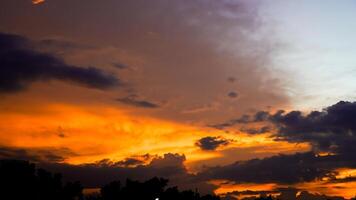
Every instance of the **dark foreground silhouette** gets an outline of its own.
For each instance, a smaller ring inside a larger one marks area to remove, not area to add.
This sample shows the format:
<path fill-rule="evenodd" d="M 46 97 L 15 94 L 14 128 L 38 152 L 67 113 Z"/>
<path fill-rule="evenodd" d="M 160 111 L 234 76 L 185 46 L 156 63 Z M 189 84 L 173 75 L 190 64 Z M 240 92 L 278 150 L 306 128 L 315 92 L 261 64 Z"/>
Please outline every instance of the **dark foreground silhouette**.
<path fill-rule="evenodd" d="M 3 200 L 154 200 L 157 198 L 160 200 L 221 200 L 218 196 L 207 195 L 203 196 L 196 192 L 190 190 L 184 191 L 179 191 L 177 187 L 173 187 L 167 188 L 168 179 L 154 178 L 144 182 L 127 180 L 125 185 L 122 185 L 119 181 L 115 181 L 103 186 L 98 194 L 86 196 L 83 195 L 83 188 L 79 182 L 69 182 L 65 184 L 62 183 L 62 179 L 60 174 L 54 174 L 42 169 L 36 169 L 35 165 L 26 161 L 10 160 L 0 160 L 0 199 Z"/>
<path fill-rule="evenodd" d="M 70 182 L 63 184 L 61 174 L 54 174 L 42 169 L 37 169 L 34 164 L 27 161 L 9 160 L 0 160 L 0 200 L 157 200 L 220 200 L 220 197 L 211 195 L 201 195 L 197 192 L 191 190 L 179 191 L 177 187 L 167 187 L 168 180 L 160 178 L 153 178 L 144 182 L 135 181 L 127 179 L 124 185 L 120 181 L 115 181 L 101 187 L 100 192 L 96 194 L 83 195 L 83 188 L 80 182 Z M 329 197 L 321 195 L 314 195 L 307 192 L 302 192 L 297 198 L 294 194 L 288 196 L 287 193 L 274 197 L 270 196 L 250 197 L 244 198 L 244 200 L 329 200 L 343 200 L 343 198 L 337 197 Z M 222 199 L 229 200 L 236 198 L 227 196 Z M 355 198 L 350 200 L 356 200 Z"/>

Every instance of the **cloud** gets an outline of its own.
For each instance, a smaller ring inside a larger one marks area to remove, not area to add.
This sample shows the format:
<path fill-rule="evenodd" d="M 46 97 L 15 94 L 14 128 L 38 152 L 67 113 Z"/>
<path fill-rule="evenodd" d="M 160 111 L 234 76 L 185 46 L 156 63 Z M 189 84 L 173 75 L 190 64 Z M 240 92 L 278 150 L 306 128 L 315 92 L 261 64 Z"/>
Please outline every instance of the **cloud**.
<path fill-rule="evenodd" d="M 135 167 L 144 165 L 149 161 L 158 157 L 153 157 L 149 154 L 144 154 L 146 155 L 135 156 L 127 158 L 124 159 L 116 162 L 114 162 L 109 159 L 104 159 L 99 161 L 95 163 L 95 165 L 103 167 Z"/>
<path fill-rule="evenodd" d="M 254 121 L 250 118 L 252 117 L 248 115 L 242 115 L 240 118 L 234 119 L 221 123 L 208 125 L 208 127 L 216 128 L 217 129 L 222 130 L 226 128 L 231 127 L 237 124 L 247 124 L 252 122 Z"/>
<path fill-rule="evenodd" d="M 272 130 L 270 126 L 264 126 L 260 128 L 241 128 L 240 131 L 251 134 L 261 134 L 269 132 Z"/>
<path fill-rule="evenodd" d="M 123 69 L 127 69 L 130 67 L 128 65 L 121 63 L 112 63 L 112 67 L 113 66 L 118 69 L 123 70 Z"/>
<path fill-rule="evenodd" d="M 68 60 L 84 65 L 93 63 L 97 66 L 113 67 L 112 63 L 121 62 L 128 65 L 132 70 L 120 70 L 122 80 L 127 80 L 134 89 L 151 100 L 161 99 L 169 105 L 153 114 L 157 117 L 186 122 L 194 121 L 208 123 L 213 123 L 227 119 L 246 112 L 252 108 L 262 109 L 269 105 L 274 106 L 286 105 L 288 97 L 279 81 L 275 79 L 276 73 L 271 73 L 268 67 L 276 48 L 282 47 L 269 32 L 270 24 L 264 24 L 259 11 L 262 1 L 224 0 L 218 1 L 212 0 L 187 2 L 178 0 L 167 1 L 161 0 L 146 1 L 142 0 L 108 0 L 104 3 L 98 4 L 96 0 L 87 0 L 85 4 L 70 0 L 48 1 L 45 9 L 35 9 L 36 15 L 23 15 L 23 13 L 34 13 L 33 7 L 25 3 L 15 3 L 11 1 L 6 1 L 2 4 L 10 12 L 5 12 L 0 20 L 0 24 L 4 24 L 5 29 L 11 31 L 13 26 L 16 31 L 41 39 L 59 37 L 63 40 L 72 41 L 81 44 L 98 47 L 84 52 L 77 49 L 74 53 L 66 51 L 64 57 Z M 244 96 L 235 101 L 229 98 L 220 98 L 235 88 Z M 203 107 L 210 104 L 218 105 L 211 109 L 200 112 L 184 113 L 191 108 Z M 63 48 L 67 48 L 67 44 L 59 45 L 59 54 Z M 62 10 L 72 13 L 72 15 L 62 15 Z M 107 24 L 120 24 L 120 26 L 112 26 Z M 41 35 L 33 30 L 41 30 Z M 37 14 L 43 16 L 38 19 Z"/>
<path fill-rule="evenodd" d="M 326 176 L 332 169 L 336 165 L 324 166 L 326 164 L 331 164 L 335 159 L 330 157 L 326 158 L 316 157 L 313 152 L 309 152 L 305 153 L 299 153 L 292 155 L 279 155 L 262 159 L 254 159 L 246 161 L 237 162 L 229 165 L 219 167 L 211 168 L 202 173 L 201 176 L 212 179 L 223 179 L 237 182 L 238 183 L 280 183 L 289 184 L 301 182 L 308 182 Z"/>
<path fill-rule="evenodd" d="M 62 163 L 39 163 L 39 166 L 50 171 L 62 173 L 63 177 L 66 181 L 71 181 L 80 180 L 85 187 L 98 187 L 109 182 L 116 180 L 124 181 L 128 178 L 136 180 L 146 180 L 155 177 L 161 177 L 168 178 L 172 186 L 176 185 L 183 189 L 193 189 L 198 188 L 201 193 L 211 193 L 215 187 L 209 184 L 205 183 L 205 181 L 197 179 L 194 175 L 189 174 L 184 166 L 185 156 L 171 153 L 167 153 L 160 157 L 154 157 L 150 163 L 143 165 L 138 165 L 134 167 L 129 167 L 113 165 L 103 165 L 99 163 L 77 165 L 73 165 Z M 128 161 L 124 158 L 124 162 Z"/>
<path fill-rule="evenodd" d="M 315 150 L 320 151 L 325 151 L 343 155 L 347 155 L 351 156 L 352 152 L 356 152 L 356 102 L 349 102 L 341 101 L 326 108 L 322 111 L 313 111 L 306 115 L 303 115 L 301 111 L 293 111 L 286 113 L 279 112 L 270 116 L 269 120 L 278 127 L 278 132 L 275 136 L 278 140 L 282 140 L 292 142 L 308 142 L 312 144 Z"/>
<path fill-rule="evenodd" d="M 235 77 L 228 77 L 227 80 L 228 82 L 233 83 L 237 80 L 236 79 Z"/>
<path fill-rule="evenodd" d="M 118 101 L 124 104 L 126 104 L 132 106 L 144 108 L 157 108 L 161 107 L 159 105 L 149 101 L 143 100 L 141 100 L 137 99 L 136 95 L 130 95 L 132 96 L 123 97 L 125 98 L 121 98 L 115 99 Z"/>
<path fill-rule="evenodd" d="M 326 177 L 333 178 L 332 174 L 339 168 L 356 168 L 356 157 L 353 155 L 356 150 L 356 102 L 349 102 L 341 101 L 320 111 L 313 111 L 307 114 L 297 111 L 286 112 L 282 110 L 272 113 L 261 111 L 253 115 L 246 115 L 240 118 L 218 126 L 223 128 L 231 126 L 238 123 L 246 124 L 260 122 L 267 123 L 274 126 L 276 132 L 271 135 L 276 141 L 287 141 L 291 143 L 297 143 L 308 142 L 312 147 L 312 151 L 304 153 L 299 153 L 292 155 L 280 155 L 261 159 L 257 159 L 240 162 L 225 166 L 210 169 L 205 171 L 205 175 L 215 179 L 225 179 L 240 182 L 268 183 L 272 182 L 283 183 L 293 183 L 314 181 Z M 258 130 L 246 131 L 247 133 L 254 134 L 262 132 Z M 318 156 L 323 152 L 330 153 L 325 156 Z"/>
<path fill-rule="evenodd" d="M 251 115 L 245 114 L 238 118 L 226 121 L 226 122 L 216 124 L 208 125 L 210 127 L 215 128 L 220 130 L 223 129 L 227 128 L 232 127 L 239 124 L 247 124 L 259 122 L 263 122 L 268 121 L 269 117 L 270 117 L 270 113 L 265 111 L 260 111 L 258 112 L 257 112 L 253 115 Z M 283 111 L 279 111 L 276 113 L 283 113 Z"/>
<path fill-rule="evenodd" d="M 30 47 L 32 42 L 21 36 L 2 33 L 0 33 L 0 92 L 5 93 L 20 91 L 26 89 L 33 81 L 40 81 L 59 80 L 90 88 L 101 89 L 105 89 L 119 85 L 120 85 L 120 82 L 114 75 L 108 74 L 97 68 L 91 67 L 82 67 L 69 65 L 60 59 L 50 54 L 39 52 Z"/>
<path fill-rule="evenodd" d="M 12 147 L 0 146 L 0 159 L 9 159 L 26 160 L 34 162 L 47 162 L 52 163 L 63 162 L 67 156 L 72 156 L 76 154 L 72 152 L 72 151 L 66 148 L 20 148 Z"/>
<path fill-rule="evenodd" d="M 195 144 L 203 150 L 216 150 L 218 147 L 225 146 L 231 143 L 231 140 L 228 140 L 221 137 L 213 137 L 210 136 L 199 139 Z"/>
<path fill-rule="evenodd" d="M 168 153 L 162 157 L 158 157 L 154 159 L 147 165 L 140 165 L 133 168 L 108 164 L 103 164 L 103 161 L 99 162 L 90 164 L 75 165 L 56 163 L 41 163 L 40 166 L 53 171 L 57 171 L 63 173 L 64 178 L 72 180 L 81 180 L 85 186 L 93 186 L 95 187 L 114 180 L 124 180 L 127 178 L 131 178 L 139 180 L 144 180 L 148 178 L 156 176 L 163 177 L 170 177 L 179 174 L 185 174 L 185 169 L 183 163 L 185 157 L 177 154 L 172 154 Z M 127 162 L 125 158 L 123 162 Z M 109 161 L 108 159 L 106 163 Z"/>
<path fill-rule="evenodd" d="M 293 143 L 307 142 L 311 144 L 314 151 L 328 152 L 346 156 L 350 156 L 351 152 L 356 152 L 356 102 L 341 101 L 320 111 L 312 111 L 306 114 L 301 111 L 293 111 L 287 112 L 280 110 L 274 113 L 270 113 L 265 111 L 259 111 L 252 116 L 246 115 L 236 120 L 232 120 L 228 123 L 212 126 L 215 127 L 228 127 L 238 123 L 246 123 L 244 124 L 259 122 L 269 123 L 277 128 L 273 136 L 278 141 L 287 141 Z"/>
<path fill-rule="evenodd" d="M 234 92 L 230 92 L 226 95 L 228 95 L 228 97 L 233 98 L 237 98 L 238 97 L 238 93 Z"/>
<path fill-rule="evenodd" d="M 226 197 L 232 199 L 238 199 L 234 197 L 244 196 L 243 195 L 258 197 L 262 196 L 263 197 L 268 197 L 266 196 L 271 195 L 275 196 L 275 199 L 288 200 L 342 200 L 345 198 L 334 196 L 329 196 L 318 194 L 313 194 L 306 191 L 295 188 L 290 187 L 288 188 L 277 188 L 273 190 L 263 191 L 253 191 L 249 190 L 241 191 L 236 191 L 230 192 L 225 194 Z M 257 198 L 250 198 L 246 197 L 248 198 L 238 198 L 244 200 L 255 199 Z"/>

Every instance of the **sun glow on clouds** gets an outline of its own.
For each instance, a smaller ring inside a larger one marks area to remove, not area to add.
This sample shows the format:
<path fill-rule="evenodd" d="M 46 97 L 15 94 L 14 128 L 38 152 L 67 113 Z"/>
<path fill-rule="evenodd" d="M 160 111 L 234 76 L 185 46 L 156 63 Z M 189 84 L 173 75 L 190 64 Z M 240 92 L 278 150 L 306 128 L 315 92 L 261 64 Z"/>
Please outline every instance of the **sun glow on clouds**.
<path fill-rule="evenodd" d="M 275 189 L 276 186 L 277 188 L 277 184 L 272 183 L 260 184 L 249 183 L 243 184 L 235 184 L 232 182 L 227 182 L 223 180 L 215 180 L 210 182 L 214 184 L 214 185 L 218 185 L 221 187 L 215 190 L 216 195 L 217 194 L 223 194 L 228 192 L 239 191 L 243 191 L 247 189 L 255 191 L 269 191 Z"/>
<path fill-rule="evenodd" d="M 354 188 L 356 188 L 356 181 L 344 182 L 340 182 L 334 181 L 337 180 L 341 180 L 347 178 L 352 178 L 356 177 L 356 169 L 342 168 L 335 170 L 336 174 L 335 179 L 336 180 L 331 179 L 326 177 L 321 180 L 317 180 L 310 182 L 306 182 L 288 185 L 282 185 L 274 183 L 265 183 L 261 184 L 255 183 L 236 183 L 231 181 L 225 180 L 213 180 L 209 182 L 219 187 L 214 191 L 217 195 L 222 195 L 233 192 L 238 191 L 240 192 L 248 190 L 255 191 L 274 191 L 279 188 L 286 188 L 290 187 L 292 188 L 296 188 L 300 191 L 307 191 L 313 194 L 324 194 L 330 196 L 341 196 L 347 198 L 353 198 L 356 194 Z M 249 196 L 240 195 L 239 198 L 247 197 Z M 277 190 L 277 193 L 273 193 L 274 195 L 278 194 Z"/>
<path fill-rule="evenodd" d="M 45 2 L 45 0 L 32 0 L 32 3 L 36 5 L 36 4 L 40 4 Z"/>
<path fill-rule="evenodd" d="M 223 195 L 230 192 L 239 191 L 251 190 L 252 191 L 271 191 L 278 187 L 278 185 L 274 183 L 259 184 L 249 183 L 244 183 L 238 184 L 224 180 L 214 180 L 210 182 L 214 185 L 215 185 L 220 187 L 213 192 L 218 195 Z M 240 194 L 239 198 L 246 197 L 248 196 L 241 196 Z"/>
<path fill-rule="evenodd" d="M 258 147 L 271 155 L 280 152 L 282 146 L 284 152 L 291 150 L 301 149 L 291 144 L 273 141 L 272 139 L 265 135 L 250 136 L 246 134 L 227 133 L 223 132 L 165 120 L 142 116 L 133 116 L 131 112 L 121 109 L 101 105 L 83 107 L 64 104 L 45 104 L 38 108 L 28 108 L 24 111 L 17 111 L 9 110 L 0 114 L 0 131 L 4 134 L 0 134 L 0 145 L 21 148 L 67 148 L 73 151 L 73 155 L 64 155 L 66 162 L 74 164 L 93 162 L 107 158 L 115 161 L 137 155 L 142 155 L 148 153 L 152 155 L 162 155 L 169 152 L 174 153 L 185 154 L 187 159 L 186 163 L 187 167 L 199 164 L 204 164 L 205 161 L 212 160 L 209 164 L 215 165 L 222 162 L 213 159 L 220 158 L 230 157 L 231 155 L 224 154 L 224 150 L 233 149 L 237 147 L 242 148 Z M 219 148 L 215 151 L 203 151 L 199 147 L 195 146 L 195 142 L 199 139 L 208 136 L 221 136 L 234 141 L 230 145 Z M 226 160 L 229 163 L 235 162 L 237 158 L 231 158 Z"/>
<path fill-rule="evenodd" d="M 162 154 L 168 152 L 180 152 L 189 153 L 195 147 L 190 144 L 194 138 L 202 134 L 191 128 L 170 122 L 142 117 L 138 119 L 128 115 L 124 112 L 115 109 L 102 107 L 93 109 L 85 108 L 87 109 L 64 105 L 49 105 L 45 113 L 33 115 L 12 113 L 2 114 L 0 116 L 1 120 L 0 129 L 4 134 L 1 135 L 0 141 L 5 141 L 5 144 L 17 147 L 35 148 L 33 147 L 68 147 L 79 155 L 77 156 L 66 158 L 66 162 L 75 163 L 92 162 L 103 158 L 118 159 L 122 159 L 128 156 L 133 155 L 141 154 L 145 152 L 152 154 Z M 99 108 L 100 113 L 96 112 Z"/>
<path fill-rule="evenodd" d="M 355 192 L 356 185 L 356 181 L 341 183 L 343 182 L 337 183 L 331 183 L 324 180 L 319 180 L 321 181 L 317 181 L 306 183 L 301 183 L 296 185 L 297 188 L 308 191 L 312 193 L 324 194 L 330 196 L 341 196 L 347 198 L 351 198 L 355 197 L 356 193 Z"/>

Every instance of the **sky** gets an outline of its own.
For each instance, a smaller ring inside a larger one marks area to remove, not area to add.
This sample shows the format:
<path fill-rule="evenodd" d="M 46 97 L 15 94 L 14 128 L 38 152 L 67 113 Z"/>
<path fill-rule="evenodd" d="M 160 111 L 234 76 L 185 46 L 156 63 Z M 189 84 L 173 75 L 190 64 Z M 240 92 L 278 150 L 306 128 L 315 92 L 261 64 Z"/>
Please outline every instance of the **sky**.
<path fill-rule="evenodd" d="M 282 198 L 298 195 L 312 198 L 322 194 L 350 198 L 356 196 L 356 161 L 354 157 L 356 138 L 356 56 L 356 39 L 355 2 L 350 0 L 337 1 L 325 0 L 301 1 L 191 0 L 106 0 L 1 0 L 0 5 L 0 159 L 27 159 L 51 170 L 61 172 L 67 180 L 81 180 L 87 188 L 95 188 L 113 179 L 146 179 L 156 176 L 168 177 L 171 183 L 187 189 L 196 188 L 205 193 L 215 193 L 227 198 L 241 198 L 262 194 L 278 195 Z"/>

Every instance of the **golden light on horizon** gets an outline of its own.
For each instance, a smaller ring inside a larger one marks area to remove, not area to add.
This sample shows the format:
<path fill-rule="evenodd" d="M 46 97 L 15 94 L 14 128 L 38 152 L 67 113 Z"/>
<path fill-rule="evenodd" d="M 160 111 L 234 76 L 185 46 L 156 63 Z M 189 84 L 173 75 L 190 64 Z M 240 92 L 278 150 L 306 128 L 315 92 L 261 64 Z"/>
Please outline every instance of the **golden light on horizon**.
<path fill-rule="evenodd" d="M 254 183 L 242 183 L 238 184 L 230 181 L 222 180 L 213 180 L 209 183 L 213 183 L 212 184 L 220 187 L 213 192 L 218 195 L 222 195 L 230 192 L 239 191 L 253 190 L 254 191 L 271 191 L 277 188 L 278 186 L 278 184 L 272 183 L 258 184 Z"/>
<path fill-rule="evenodd" d="M 356 181 L 346 182 L 335 183 L 326 181 L 324 180 L 319 180 L 321 181 L 317 181 L 305 183 L 300 183 L 295 185 L 295 187 L 300 188 L 298 189 L 303 190 L 316 194 L 324 194 L 330 196 L 335 196 L 344 197 L 349 199 L 354 198 L 356 194 L 355 190 L 356 186 Z"/>
<path fill-rule="evenodd" d="M 356 177 L 356 169 L 344 168 L 339 168 L 341 169 L 337 169 L 336 171 L 338 174 L 336 176 L 337 179 L 342 179 L 350 177 Z"/>

